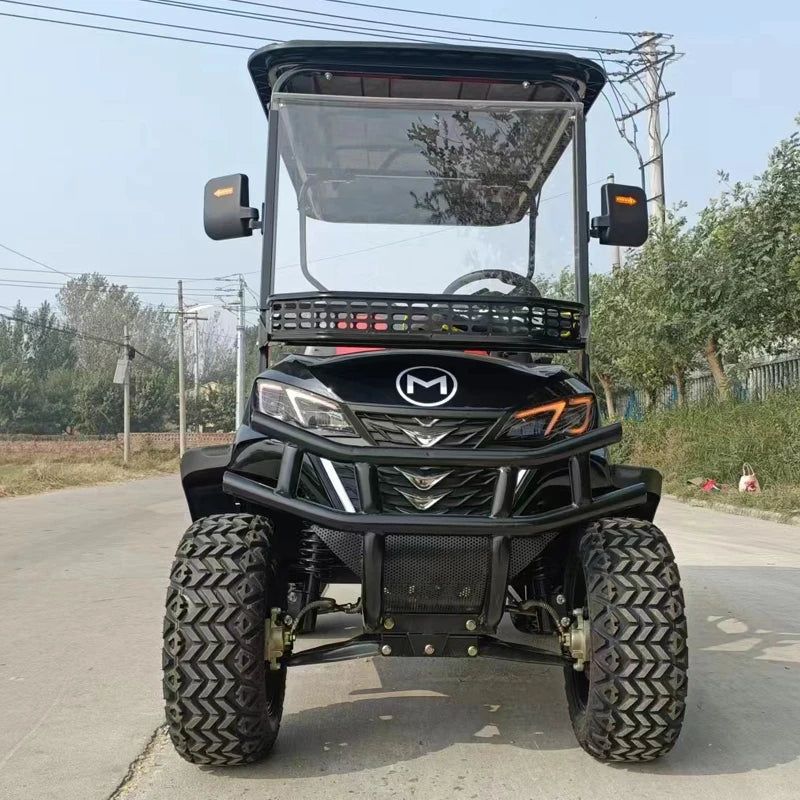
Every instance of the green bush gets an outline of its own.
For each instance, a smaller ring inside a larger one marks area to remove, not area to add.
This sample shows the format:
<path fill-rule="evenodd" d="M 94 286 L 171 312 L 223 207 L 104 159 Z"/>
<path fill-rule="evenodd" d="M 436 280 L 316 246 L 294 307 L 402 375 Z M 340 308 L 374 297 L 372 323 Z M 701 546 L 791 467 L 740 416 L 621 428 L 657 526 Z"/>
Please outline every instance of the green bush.
<path fill-rule="evenodd" d="M 762 402 L 742 403 L 732 402 L 692 405 L 679 409 L 649 413 L 642 422 L 625 421 L 623 442 L 615 448 L 614 457 L 616 461 L 654 467 L 661 471 L 668 486 L 675 488 L 685 485 L 687 480 L 694 477 L 716 478 L 720 483 L 737 484 L 743 462 L 749 462 L 755 470 L 762 487 L 768 489 L 781 485 L 800 485 L 800 390 L 796 390 L 776 392 Z"/>

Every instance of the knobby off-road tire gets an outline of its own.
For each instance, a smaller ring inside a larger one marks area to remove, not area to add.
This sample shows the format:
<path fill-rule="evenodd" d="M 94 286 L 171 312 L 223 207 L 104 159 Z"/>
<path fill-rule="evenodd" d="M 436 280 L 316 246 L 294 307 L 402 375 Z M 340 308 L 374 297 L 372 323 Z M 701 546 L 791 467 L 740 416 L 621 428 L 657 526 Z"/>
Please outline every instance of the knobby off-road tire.
<path fill-rule="evenodd" d="M 207 516 L 195 522 L 183 536 L 174 560 L 166 604 L 163 656 L 163 686 L 170 737 L 180 756 L 193 763 L 222 766 L 250 763 L 261 758 L 271 749 L 277 736 L 283 709 L 286 668 L 271 672 L 265 662 L 265 623 L 272 603 L 279 605 L 285 598 L 285 586 L 280 585 L 276 561 L 271 552 L 272 525 L 263 517 L 241 514 Z"/>
<path fill-rule="evenodd" d="M 567 700 L 575 734 L 582 747 L 598 760 L 637 762 L 653 760 L 668 753 L 676 742 L 684 717 L 688 667 L 687 630 L 683 597 L 673 553 L 663 533 L 651 523 L 634 519 L 604 519 L 590 525 L 579 539 L 567 569 L 565 588 L 571 608 L 586 608 L 591 622 L 592 659 L 584 672 L 577 672 L 570 666 L 565 668 Z"/>

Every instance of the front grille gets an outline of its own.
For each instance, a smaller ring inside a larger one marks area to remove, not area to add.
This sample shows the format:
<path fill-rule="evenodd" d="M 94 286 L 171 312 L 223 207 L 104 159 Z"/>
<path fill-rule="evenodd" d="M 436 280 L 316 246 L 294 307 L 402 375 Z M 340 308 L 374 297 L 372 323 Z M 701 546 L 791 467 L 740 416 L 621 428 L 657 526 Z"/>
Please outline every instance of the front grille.
<path fill-rule="evenodd" d="M 491 469 L 428 467 L 424 468 L 378 467 L 380 497 L 383 510 L 388 513 L 419 513 L 472 515 L 477 514 L 489 515 L 498 471 Z"/>
<path fill-rule="evenodd" d="M 359 417 L 376 445 L 386 446 L 455 447 L 473 447 L 480 443 L 498 417 L 461 417 L 426 415 L 375 413 L 361 413 Z"/>
<path fill-rule="evenodd" d="M 469 536 L 387 535 L 386 540 L 383 572 L 384 612 L 478 613 L 482 608 L 490 571 L 491 537 Z"/>

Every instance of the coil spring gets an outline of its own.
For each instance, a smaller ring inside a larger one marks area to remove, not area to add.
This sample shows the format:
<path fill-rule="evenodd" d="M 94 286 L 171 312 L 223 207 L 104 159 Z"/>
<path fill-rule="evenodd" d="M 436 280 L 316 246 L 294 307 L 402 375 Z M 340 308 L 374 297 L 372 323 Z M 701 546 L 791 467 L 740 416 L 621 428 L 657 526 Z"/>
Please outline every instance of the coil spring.
<path fill-rule="evenodd" d="M 307 574 L 321 580 L 326 576 L 330 568 L 336 563 L 336 559 L 327 546 L 313 530 L 307 529 L 303 534 L 299 548 L 298 567 Z"/>
<path fill-rule="evenodd" d="M 534 597 L 540 600 L 546 600 L 548 596 L 550 587 L 550 580 L 552 573 L 552 560 L 544 556 L 540 556 L 533 561 L 530 568 L 531 582 Z"/>
<path fill-rule="evenodd" d="M 530 591 L 527 598 L 542 601 L 547 600 L 550 586 L 550 578 L 552 574 L 552 560 L 544 556 L 540 556 L 533 561 L 529 568 L 529 583 Z M 536 615 L 528 618 L 524 624 L 531 632 L 543 633 L 551 629 L 552 623 L 547 614 L 541 610 L 537 610 Z"/>

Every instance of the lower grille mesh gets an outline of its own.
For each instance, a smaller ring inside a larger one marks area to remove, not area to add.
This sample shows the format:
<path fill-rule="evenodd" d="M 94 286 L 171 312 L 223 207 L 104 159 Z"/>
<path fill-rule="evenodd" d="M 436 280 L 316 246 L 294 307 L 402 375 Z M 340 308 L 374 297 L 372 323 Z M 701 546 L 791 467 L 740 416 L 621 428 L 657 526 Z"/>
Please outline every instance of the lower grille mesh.
<path fill-rule="evenodd" d="M 383 582 L 384 586 L 384 611 L 391 612 L 476 613 L 482 608 L 490 567 L 490 537 L 469 536 L 388 535 L 386 539 Z"/>

